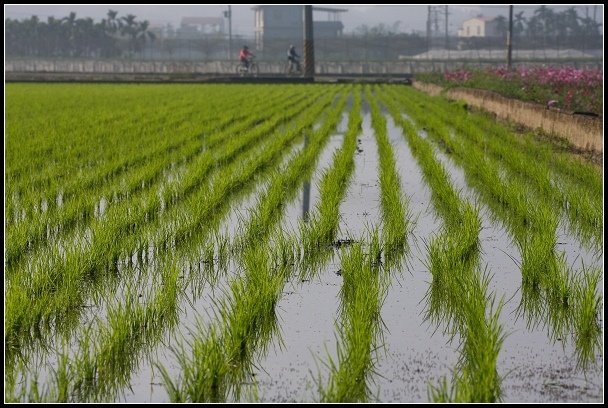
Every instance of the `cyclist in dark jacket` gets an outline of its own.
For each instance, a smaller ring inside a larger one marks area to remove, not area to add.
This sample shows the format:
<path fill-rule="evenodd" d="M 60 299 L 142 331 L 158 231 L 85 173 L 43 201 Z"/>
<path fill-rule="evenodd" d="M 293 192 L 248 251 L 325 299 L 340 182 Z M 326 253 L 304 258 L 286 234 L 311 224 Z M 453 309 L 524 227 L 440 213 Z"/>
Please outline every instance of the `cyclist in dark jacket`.
<path fill-rule="evenodd" d="M 290 68 L 289 71 L 291 71 L 292 64 L 294 64 L 295 65 L 297 70 L 299 71 L 300 69 L 299 59 L 298 61 L 299 56 L 296 51 L 294 44 L 290 45 L 288 50 L 287 52 L 288 60 L 290 64 Z"/>

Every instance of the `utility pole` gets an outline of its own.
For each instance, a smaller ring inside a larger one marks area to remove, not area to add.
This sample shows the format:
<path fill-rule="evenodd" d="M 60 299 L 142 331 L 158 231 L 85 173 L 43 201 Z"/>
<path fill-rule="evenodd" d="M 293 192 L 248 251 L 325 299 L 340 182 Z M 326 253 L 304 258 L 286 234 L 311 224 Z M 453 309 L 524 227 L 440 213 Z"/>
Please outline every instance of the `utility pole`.
<path fill-rule="evenodd" d="M 447 52 L 448 57 L 449 59 L 449 44 L 448 25 L 448 5 L 445 5 L 445 48 Z"/>
<path fill-rule="evenodd" d="M 431 26 L 431 7 L 429 4 L 427 11 L 427 23 L 426 30 L 427 50 L 427 57 L 430 50 L 430 46 Z"/>
<path fill-rule="evenodd" d="M 427 6 L 427 52 L 432 48 L 433 41 L 433 37 L 441 38 L 441 31 L 440 27 L 441 19 L 445 18 L 444 22 L 445 24 L 445 48 L 448 49 L 448 6 L 447 5 L 443 6 Z"/>
<path fill-rule="evenodd" d="M 313 30 L 313 14 L 312 5 L 304 5 L 304 57 L 305 63 L 304 76 L 307 78 L 313 78 L 315 73 L 314 47 Z"/>
<path fill-rule="evenodd" d="M 232 23 L 231 12 L 231 5 L 228 5 L 228 10 L 224 11 L 224 15 L 228 20 L 229 40 L 228 49 L 229 59 L 233 58 L 232 57 L 232 26 L 231 21 Z"/>
<path fill-rule="evenodd" d="M 513 23 L 513 5 L 509 5 L 509 23 L 507 37 L 507 69 L 511 71 L 512 65 L 512 45 Z"/>

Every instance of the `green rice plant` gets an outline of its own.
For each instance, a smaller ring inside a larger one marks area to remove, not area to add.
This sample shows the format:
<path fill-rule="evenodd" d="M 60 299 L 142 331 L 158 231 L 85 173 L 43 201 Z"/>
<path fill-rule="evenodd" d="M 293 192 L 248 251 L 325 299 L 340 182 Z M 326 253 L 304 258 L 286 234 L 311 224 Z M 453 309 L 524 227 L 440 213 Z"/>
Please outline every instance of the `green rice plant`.
<path fill-rule="evenodd" d="M 255 212 L 251 216 L 251 220 L 247 225 L 242 239 L 242 243 L 255 242 L 266 239 L 270 228 L 282 213 L 282 209 L 298 190 L 301 183 L 310 177 L 322 149 L 331 133 L 335 130 L 346 102 L 347 95 L 343 95 L 328 115 L 325 122 L 316 133 L 308 129 L 304 132 L 311 133 L 309 142 L 302 152 L 289 162 L 288 166 L 283 170 L 274 174 L 269 188 L 263 196 L 259 197 Z"/>
<path fill-rule="evenodd" d="M 326 387 L 321 389 L 321 402 L 363 402 L 368 400 L 369 390 L 366 379 L 373 370 L 374 361 L 372 354 L 379 344 L 381 329 L 381 320 L 380 313 L 382 302 L 386 294 L 386 285 L 381 284 L 380 273 L 380 265 L 376 263 L 377 254 L 381 251 L 377 230 L 372 233 L 370 240 L 370 253 L 364 254 L 361 243 L 354 244 L 350 250 L 342 249 L 341 256 L 341 268 L 344 281 L 341 290 L 341 322 L 339 326 L 340 336 L 336 363 L 329 357 L 330 378 Z"/>
<path fill-rule="evenodd" d="M 183 373 L 176 385 L 164 374 L 165 383 L 173 401 L 212 402 L 225 401 L 229 392 L 233 392 L 237 401 L 240 396 L 241 383 L 247 379 L 252 361 L 257 352 L 263 353 L 277 331 L 276 306 L 287 275 L 284 271 L 285 265 L 271 265 L 271 251 L 259 246 L 250 246 L 242 253 L 243 265 L 247 272 L 246 278 L 234 280 L 230 285 L 231 296 L 220 303 L 219 323 L 206 331 L 206 337 L 199 332 L 194 342 L 193 353 L 201 358 L 188 359 L 188 353 L 183 350 L 177 355 Z"/>
<path fill-rule="evenodd" d="M 583 244 L 598 246 L 603 242 L 600 226 L 602 214 L 598 212 L 602 198 L 600 180 L 596 171 L 579 162 L 579 170 L 574 170 L 574 163 L 564 162 L 565 168 L 573 168 L 569 172 L 574 175 L 579 171 L 586 176 L 576 177 L 574 184 L 567 182 L 563 177 L 552 179 L 550 168 L 554 166 L 555 156 L 543 155 L 543 160 L 539 160 L 536 156 L 530 157 L 530 152 L 539 148 L 521 148 L 513 136 L 504 127 L 473 114 L 466 114 L 452 105 L 438 98 L 423 98 L 419 93 L 412 93 L 408 99 L 408 108 L 414 107 L 420 111 L 419 118 L 423 126 L 428 126 L 441 135 L 442 140 L 446 140 L 446 130 L 440 122 L 453 126 L 458 133 L 466 151 L 482 151 L 486 157 L 500 162 L 502 168 L 509 171 L 509 175 L 519 178 L 532 194 L 553 202 L 553 207 L 557 215 L 563 211 L 568 217 L 570 228 L 581 240 Z M 429 108 L 437 111 L 437 115 L 425 115 Z M 581 188 L 580 183 L 587 179 L 586 188 Z"/>
<path fill-rule="evenodd" d="M 392 265 L 397 265 L 404 254 L 407 246 L 407 237 L 410 226 L 410 221 L 411 216 L 408 212 L 408 203 L 402 199 L 400 178 L 397 172 L 394 154 L 387 135 L 386 121 L 368 87 L 365 87 L 365 94 L 371 110 L 372 124 L 378 145 L 379 160 L 379 175 L 381 190 L 381 199 L 383 219 L 383 237 L 387 260 Z"/>
<path fill-rule="evenodd" d="M 156 295 L 145 304 L 137 303 L 138 293 L 129 282 L 122 303 L 108 307 L 107 325 L 102 326 L 95 338 L 90 330 L 85 331 L 73 364 L 67 364 L 67 358 L 65 354 L 61 356 L 55 382 L 58 398 L 69 397 L 70 401 L 103 401 L 114 398 L 120 388 L 128 384 L 131 373 L 135 367 L 139 356 L 160 339 L 163 331 L 177 323 L 177 303 L 179 287 L 178 276 L 181 272 L 176 265 L 168 265 L 169 269 L 161 270 L 161 278 Z"/>
<path fill-rule="evenodd" d="M 176 352 L 182 372 L 181 377 L 174 381 L 163 366 L 159 366 L 163 378 L 163 382 L 172 402 L 225 402 L 228 391 L 228 382 L 229 368 L 226 364 L 225 353 L 221 340 L 218 336 L 215 326 L 212 326 L 207 337 L 208 341 L 203 341 L 199 338 L 195 339 L 190 351 Z"/>
<path fill-rule="evenodd" d="M 584 269 L 578 274 L 575 287 L 576 295 L 573 296 L 576 302 L 574 306 L 574 335 L 576 347 L 577 361 L 577 366 L 585 371 L 596 362 L 596 353 L 603 353 L 603 348 L 600 339 L 602 335 L 602 329 L 599 324 L 602 308 L 602 299 L 601 295 L 597 293 L 598 289 L 598 285 L 604 272 L 598 268 L 593 268 L 589 270 Z"/>
<path fill-rule="evenodd" d="M 502 303 L 496 308 L 487 293 L 489 276 L 479 270 L 479 233 L 481 226 L 477 209 L 467 202 L 463 201 L 452 187 L 446 170 L 438 161 L 429 142 L 422 139 L 413 125 L 402 117 L 396 102 L 385 96 L 383 100 L 395 120 L 403 129 L 414 156 L 419 162 L 425 179 L 432 188 L 432 197 L 435 207 L 444 220 L 444 226 L 441 232 L 433 238 L 428 246 L 429 255 L 427 266 L 433 278 L 425 297 L 427 304 L 426 319 L 437 325 L 444 324 L 452 339 L 458 334 L 462 340 L 459 350 L 460 356 L 449 390 L 446 379 L 442 380 L 437 388 L 429 384 L 429 398 L 437 402 L 455 401 L 478 402 L 495 402 L 501 399 L 500 378 L 497 371 L 497 361 L 504 337 L 498 320 Z M 488 309 L 491 316 L 485 316 Z"/>
<path fill-rule="evenodd" d="M 73 253 L 73 257 L 79 265 L 87 265 L 86 269 L 78 269 L 81 280 L 90 274 L 103 272 L 105 265 L 117 265 L 120 253 L 125 251 L 125 242 L 116 237 L 132 240 L 130 246 L 134 245 L 131 237 L 135 236 L 135 230 L 137 226 L 129 212 L 121 212 L 120 206 L 115 208 L 116 217 L 109 216 L 104 221 L 99 223 L 99 228 L 93 229 L 94 243 L 88 251 L 87 255 L 81 254 L 82 249 L 76 249 Z M 44 305 L 50 300 L 48 296 L 36 300 L 39 305 L 26 311 L 27 314 L 38 316 L 28 324 L 33 324 L 41 319 L 47 321 L 61 319 L 62 313 L 58 313 L 56 308 L 48 308 Z M 233 183 L 233 188 L 239 188 L 239 184 L 246 182 L 252 173 L 241 173 L 236 173 L 240 181 L 236 184 L 229 178 L 219 178 L 221 183 L 217 187 L 217 195 L 209 197 L 220 203 L 224 201 L 229 183 Z M 137 214 L 140 222 L 145 221 L 159 205 L 159 198 L 154 192 L 150 192 L 148 201 L 141 204 L 132 214 Z M 293 139 L 294 134 L 290 133 L 283 138 L 273 142 L 274 149 L 267 151 L 260 157 L 261 161 L 249 169 L 253 172 L 257 171 L 264 162 L 277 155 L 284 144 Z M 81 304 L 82 291 L 63 291 L 64 296 L 57 306 L 61 306 L 59 310 L 70 310 L 74 304 Z M 59 281 L 51 283 L 55 287 L 62 287 L 62 274 L 58 272 Z M 59 271 L 63 269 L 60 265 L 65 264 L 62 258 L 55 269 Z M 19 335 L 16 333 L 7 333 L 7 337 L 12 338 Z M 36 307 L 44 311 L 42 316 L 36 311 Z M 9 314 L 14 313 L 13 309 L 8 309 Z M 64 299 L 69 299 L 70 303 L 66 304 Z M 180 234 L 179 228 L 174 234 Z M 227 174 L 234 174 L 232 170 Z M 132 253 L 131 249 L 126 253 Z M 18 341 L 16 339 L 8 342 Z M 51 294 L 56 290 L 52 289 Z M 190 189 L 186 185 L 185 189 Z"/>
<path fill-rule="evenodd" d="M 349 116 L 348 127 L 344 139 L 342 149 L 334 153 L 331 167 L 324 171 L 319 185 L 320 199 L 316 207 L 310 214 L 308 223 L 301 223 L 300 228 L 303 250 L 303 264 L 302 273 L 305 274 L 314 269 L 311 265 L 316 264 L 322 254 L 327 255 L 329 246 L 333 243 L 337 232 L 339 211 L 339 204 L 346 191 L 354 166 L 354 160 L 353 156 L 356 148 L 357 136 L 361 130 L 361 97 L 359 88 L 355 88 L 353 102 Z"/>
<path fill-rule="evenodd" d="M 564 255 L 558 255 L 555 250 L 558 213 L 543 200 L 532 198 L 524 182 L 516 179 L 504 180 L 497 163 L 490 160 L 477 149 L 448 133 L 438 119 L 429 117 L 425 111 L 401 97 L 402 102 L 407 105 L 409 113 L 429 127 L 431 136 L 440 140 L 440 146 L 448 151 L 457 162 L 463 166 L 468 181 L 473 184 L 497 217 L 505 223 L 519 248 L 522 258 L 522 301 L 518 312 L 527 316 L 529 326 L 533 324 L 530 319 L 540 318 L 549 325 L 549 336 L 553 339 L 563 338 L 574 324 L 574 304 L 578 302 L 572 296 L 580 296 L 575 289 L 574 281 L 564 262 Z M 534 310 L 521 310 L 525 307 L 536 307 Z"/>

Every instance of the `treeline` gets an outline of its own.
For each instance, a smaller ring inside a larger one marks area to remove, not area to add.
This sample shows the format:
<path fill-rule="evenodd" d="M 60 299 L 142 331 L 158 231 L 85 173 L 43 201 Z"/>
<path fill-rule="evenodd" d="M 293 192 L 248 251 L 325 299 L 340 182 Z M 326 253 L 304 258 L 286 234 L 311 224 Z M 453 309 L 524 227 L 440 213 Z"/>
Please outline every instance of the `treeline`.
<path fill-rule="evenodd" d="M 531 17 L 525 18 L 523 10 L 513 15 L 513 37 L 519 49 L 550 48 L 601 49 L 603 39 L 600 30 L 602 25 L 589 16 L 581 17 L 574 6 L 558 13 L 547 6 L 543 5 L 534 11 Z M 487 42 L 498 41 L 502 47 L 508 31 L 508 19 L 504 16 L 500 15 L 495 19 L 498 38 L 478 38 L 474 37 L 463 40 L 473 46 L 486 45 Z"/>
<path fill-rule="evenodd" d="M 47 21 L 42 21 L 36 16 L 23 20 L 14 20 L 9 18 L 5 20 L 5 51 L 7 56 L 67 57 L 115 57 L 125 55 L 131 55 L 143 49 L 146 42 L 155 40 L 154 34 L 148 31 L 149 21 L 137 21 L 137 17 L 131 14 L 119 18 L 117 11 L 108 10 L 107 17 L 96 23 L 92 18 L 77 18 L 74 12 L 63 18 L 48 17 Z"/>

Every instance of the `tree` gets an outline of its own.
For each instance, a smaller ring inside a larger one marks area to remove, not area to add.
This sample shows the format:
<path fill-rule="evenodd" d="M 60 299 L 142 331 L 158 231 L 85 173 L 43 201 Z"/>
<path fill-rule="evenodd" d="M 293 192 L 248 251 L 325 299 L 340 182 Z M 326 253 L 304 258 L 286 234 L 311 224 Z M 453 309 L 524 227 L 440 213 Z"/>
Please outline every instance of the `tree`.
<path fill-rule="evenodd" d="M 523 16 L 524 12 L 522 11 L 518 13 L 516 13 L 513 24 L 513 32 L 514 36 L 520 36 L 524 34 L 526 27 L 526 18 Z"/>
<path fill-rule="evenodd" d="M 507 21 L 505 17 L 501 15 L 499 15 L 494 19 L 496 26 L 496 33 L 498 37 L 502 38 L 506 38 L 508 29 L 507 25 Z"/>

